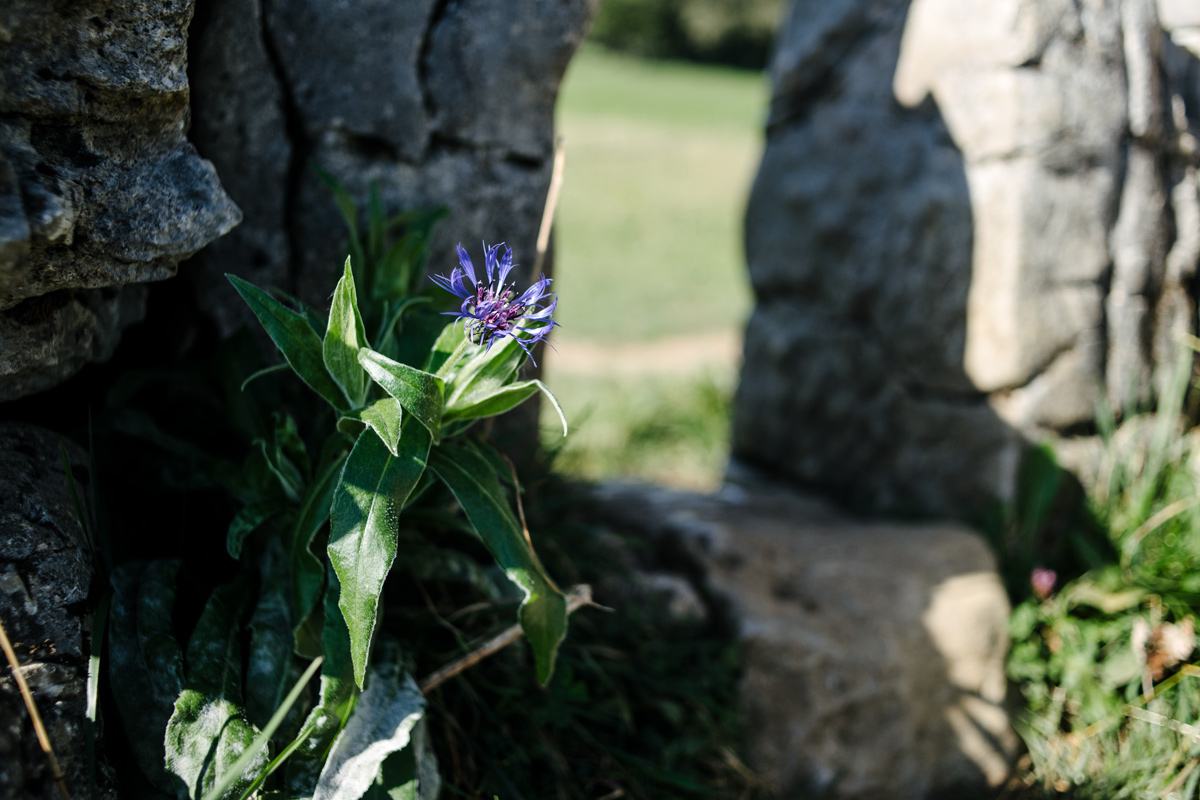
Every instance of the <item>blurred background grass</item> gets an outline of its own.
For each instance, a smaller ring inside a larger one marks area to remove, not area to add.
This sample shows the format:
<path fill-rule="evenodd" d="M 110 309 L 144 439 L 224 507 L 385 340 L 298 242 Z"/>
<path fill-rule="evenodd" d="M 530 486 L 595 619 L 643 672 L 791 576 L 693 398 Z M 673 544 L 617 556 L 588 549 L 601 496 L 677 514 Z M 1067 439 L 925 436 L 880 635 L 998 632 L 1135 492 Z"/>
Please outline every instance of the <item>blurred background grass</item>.
<path fill-rule="evenodd" d="M 565 180 L 556 225 L 555 288 L 560 294 L 556 351 L 546 354 L 546 379 L 566 410 L 573 429 L 566 441 L 555 438 L 553 420 L 545 418 L 546 444 L 559 453 L 557 465 L 568 474 L 586 478 L 631 477 L 693 488 L 711 488 L 719 482 L 728 448 L 728 414 L 740 356 L 741 329 L 752 301 L 741 245 L 743 208 L 762 147 L 762 125 L 769 93 L 765 77 L 759 72 L 687 63 L 648 60 L 587 45 L 572 62 L 559 97 L 557 126 L 568 148 Z"/>

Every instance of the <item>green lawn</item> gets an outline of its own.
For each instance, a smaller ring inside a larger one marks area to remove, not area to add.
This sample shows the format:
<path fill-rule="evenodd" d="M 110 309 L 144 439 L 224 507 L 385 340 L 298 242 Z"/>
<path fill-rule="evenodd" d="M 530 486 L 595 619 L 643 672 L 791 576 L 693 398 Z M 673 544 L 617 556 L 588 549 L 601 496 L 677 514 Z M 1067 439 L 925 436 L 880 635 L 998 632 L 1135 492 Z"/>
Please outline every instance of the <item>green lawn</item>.
<path fill-rule="evenodd" d="M 655 347 L 664 340 L 725 341 L 739 334 L 752 303 L 742 252 L 742 214 L 762 147 L 761 124 L 768 100 L 766 78 L 756 73 L 678 63 L 645 61 L 585 46 L 569 68 L 558 103 L 558 132 L 566 141 L 567 160 L 563 192 L 556 222 L 555 288 L 559 294 L 557 352 L 547 357 L 547 380 L 561 398 L 573 427 L 560 463 L 571 472 L 588 478 L 627 476 L 695 487 L 713 486 L 719 479 L 728 447 L 727 409 L 738 366 L 728 347 L 714 347 L 710 358 L 689 358 L 690 367 L 663 374 L 652 364 L 615 374 L 611 362 L 589 360 L 583 349 Z"/>
<path fill-rule="evenodd" d="M 585 47 L 569 68 L 559 100 L 558 128 L 566 143 L 567 164 L 556 228 L 556 288 L 560 294 L 561 338 L 630 342 L 737 327 L 743 323 L 751 302 L 741 245 L 742 216 L 748 189 L 761 152 L 761 122 L 767 99 L 765 78 L 757 74 L 701 66 L 641 61 Z"/>

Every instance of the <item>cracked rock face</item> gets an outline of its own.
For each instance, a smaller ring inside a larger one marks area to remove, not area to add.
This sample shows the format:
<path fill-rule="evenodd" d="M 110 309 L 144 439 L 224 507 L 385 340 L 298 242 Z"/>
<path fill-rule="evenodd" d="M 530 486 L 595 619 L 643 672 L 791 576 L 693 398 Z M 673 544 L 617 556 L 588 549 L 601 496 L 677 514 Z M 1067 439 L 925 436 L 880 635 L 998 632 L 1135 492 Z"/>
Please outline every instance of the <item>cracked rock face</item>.
<path fill-rule="evenodd" d="M 1200 64 L 1185 46 L 1196 22 L 1172 0 L 1053 0 L 843 0 L 827 4 L 794 3 L 781 36 L 772 72 L 775 86 L 766 152 L 747 210 L 746 247 L 758 303 L 747 332 L 745 366 L 735 414 L 735 456 L 826 488 L 854 502 L 880 508 L 962 513 L 1011 494 L 1021 438 L 1049 438 L 1091 422 L 1098 400 L 1128 410 L 1149 398 L 1175 358 L 1178 334 L 1194 331 L 1195 302 L 1188 289 L 1197 265 L 1197 154 L 1194 135 L 1200 115 Z"/>
<path fill-rule="evenodd" d="M 341 268 L 346 234 L 332 197 L 307 166 L 314 162 L 338 178 L 365 209 L 370 183 L 376 182 L 388 211 L 446 205 L 451 214 L 436 228 L 429 255 L 430 270 L 441 272 L 454 263 L 453 245 L 506 240 L 527 271 L 534 261 L 536 234 L 551 172 L 554 103 L 560 79 L 598 4 L 593 0 L 434 0 L 343 4 L 313 0 L 200 0 L 192 30 L 193 139 L 202 155 L 213 161 L 226 189 L 245 213 L 244 224 L 194 258 L 187 271 L 205 307 L 227 334 L 250 318 L 222 275 L 226 272 L 290 290 L 317 308 L 327 308 L 330 288 Z"/>
<path fill-rule="evenodd" d="M 33 426 L 0 425 L 0 451 L 6 455 L 0 463 L 0 618 L 13 645 L 73 797 L 87 796 L 87 735 L 84 727 L 87 661 L 90 645 L 90 620 L 82 610 L 92 576 L 92 563 L 84 546 L 64 470 L 60 442 L 65 445 L 79 492 L 86 498 L 87 458 L 79 447 L 54 434 Z M 0 798 L 53 798 L 59 795 L 7 662 L 0 670 Z"/>
<path fill-rule="evenodd" d="M 0 402 L 53 386 L 89 361 L 108 357 L 122 329 L 140 316 L 140 292 L 121 298 L 122 286 L 171 277 L 178 263 L 237 224 L 241 213 L 224 193 L 211 164 L 198 157 L 186 137 L 188 117 L 187 36 L 193 0 L 51 2 L 19 0 L 0 9 L 0 40 L 5 44 L 0 75 Z"/>

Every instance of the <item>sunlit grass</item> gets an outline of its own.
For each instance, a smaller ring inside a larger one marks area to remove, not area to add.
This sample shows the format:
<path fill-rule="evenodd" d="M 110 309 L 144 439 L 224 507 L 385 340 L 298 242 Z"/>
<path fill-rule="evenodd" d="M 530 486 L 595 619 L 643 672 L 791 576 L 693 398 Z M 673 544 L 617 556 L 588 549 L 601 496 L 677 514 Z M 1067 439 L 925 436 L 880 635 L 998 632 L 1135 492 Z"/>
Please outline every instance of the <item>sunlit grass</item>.
<path fill-rule="evenodd" d="M 736 377 L 736 346 L 690 354 L 690 365 L 643 363 L 640 368 L 612 370 L 612 363 L 589 363 L 582 348 L 653 346 L 670 336 L 698 342 L 735 340 L 752 305 L 742 248 L 742 220 L 746 198 L 762 148 L 761 122 L 767 102 L 767 83 L 760 74 L 719 68 L 639 60 L 586 47 L 571 64 L 558 103 L 558 130 L 567 144 L 567 167 L 556 227 L 555 287 L 560 297 L 556 352 L 547 356 L 547 380 L 561 399 L 574 428 L 558 463 L 570 473 L 593 479 L 626 476 L 697 488 L 710 488 L 720 479 L 728 448 L 728 407 Z M 671 347 L 661 357 L 672 361 Z"/>
<path fill-rule="evenodd" d="M 742 251 L 742 219 L 746 197 L 761 150 L 760 118 L 766 103 L 766 84 L 758 74 L 690 65 L 663 65 L 586 49 L 573 62 L 561 92 L 557 127 L 567 146 L 567 169 L 556 229 L 556 287 L 561 295 L 562 340 L 642 341 L 658 337 L 740 327 L 749 311 L 750 296 Z"/>

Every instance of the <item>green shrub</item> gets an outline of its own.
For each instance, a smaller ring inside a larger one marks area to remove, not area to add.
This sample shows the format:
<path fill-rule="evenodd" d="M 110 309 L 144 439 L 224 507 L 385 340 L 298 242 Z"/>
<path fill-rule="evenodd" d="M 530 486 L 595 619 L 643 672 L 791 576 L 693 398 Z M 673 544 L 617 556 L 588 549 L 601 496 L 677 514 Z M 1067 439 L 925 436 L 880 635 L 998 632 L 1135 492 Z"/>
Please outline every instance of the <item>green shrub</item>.
<path fill-rule="evenodd" d="M 783 9 L 782 0 L 606 0 L 595 21 L 591 36 L 597 42 L 614 49 L 642 56 L 717 62 L 742 67 L 760 69 L 766 65 Z"/>

